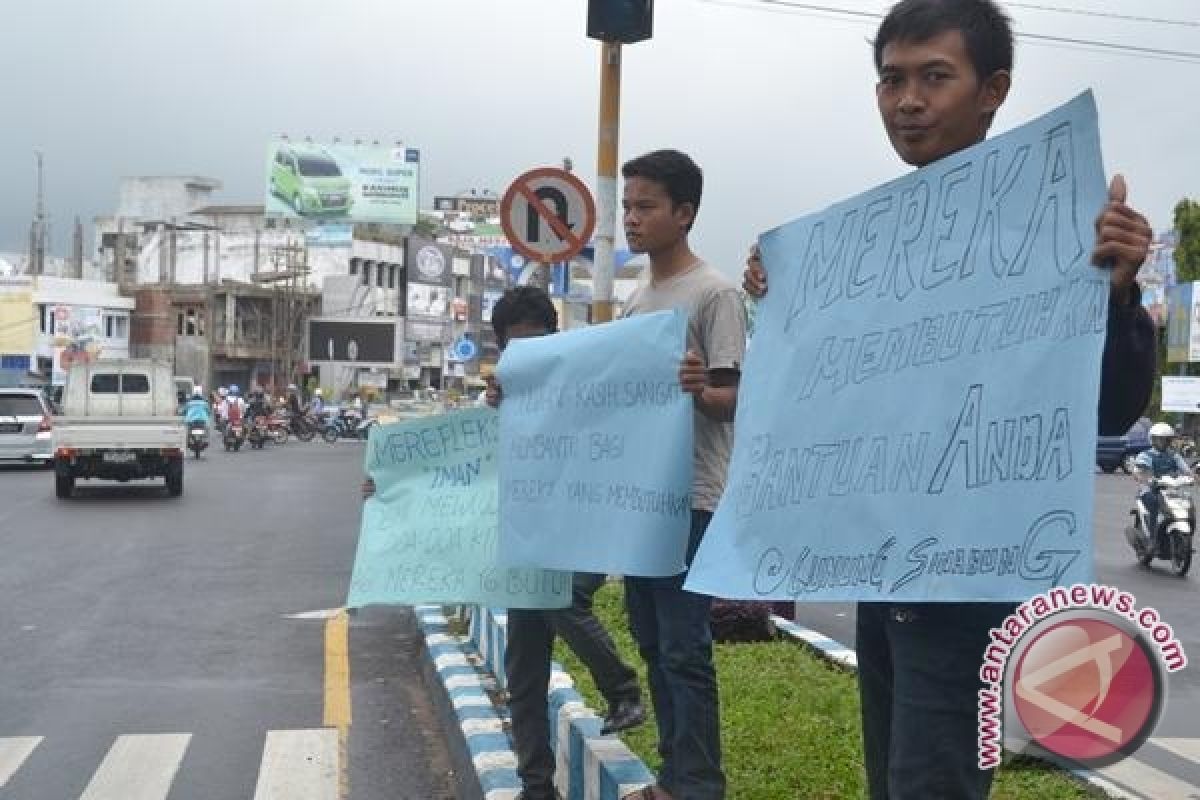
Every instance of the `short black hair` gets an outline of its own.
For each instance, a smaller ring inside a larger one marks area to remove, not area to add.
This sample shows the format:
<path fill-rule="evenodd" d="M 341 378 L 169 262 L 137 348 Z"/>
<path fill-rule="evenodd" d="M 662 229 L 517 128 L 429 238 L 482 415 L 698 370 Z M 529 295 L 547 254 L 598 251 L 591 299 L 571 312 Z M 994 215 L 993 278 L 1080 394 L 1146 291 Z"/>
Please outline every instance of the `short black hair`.
<path fill-rule="evenodd" d="M 496 302 L 492 311 L 492 326 L 501 349 L 507 344 L 509 328 L 522 323 L 544 326 L 548 333 L 557 332 L 558 316 L 549 296 L 543 289 L 532 286 L 520 286 L 507 290 Z"/>
<path fill-rule="evenodd" d="M 1014 38 L 1010 19 L 993 0 L 903 0 L 892 7 L 881 24 L 874 41 L 874 58 L 877 71 L 882 69 L 884 48 L 890 43 L 897 41 L 925 42 L 947 31 L 958 31 L 962 34 L 968 55 L 981 82 L 1000 71 L 1012 72 L 1014 59 Z"/>
<path fill-rule="evenodd" d="M 622 174 L 625 179 L 639 177 L 661 184 L 675 206 L 687 203 L 692 205 L 694 214 L 698 212 L 703 188 L 703 174 L 699 166 L 686 154 L 676 150 L 664 149 L 651 152 L 628 161 L 622 166 Z"/>

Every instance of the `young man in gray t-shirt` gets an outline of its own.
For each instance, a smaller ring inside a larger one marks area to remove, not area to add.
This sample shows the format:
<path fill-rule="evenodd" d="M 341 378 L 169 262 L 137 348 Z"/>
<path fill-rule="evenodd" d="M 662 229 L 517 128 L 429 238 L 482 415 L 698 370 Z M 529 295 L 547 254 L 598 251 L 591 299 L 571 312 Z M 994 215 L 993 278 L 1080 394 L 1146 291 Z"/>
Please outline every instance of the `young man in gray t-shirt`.
<path fill-rule="evenodd" d="M 687 353 L 680 370 L 681 387 L 694 397 L 695 417 L 693 507 L 688 556 L 689 565 L 724 489 L 733 438 L 732 423 L 746 340 L 745 309 L 736 287 L 692 252 L 687 241 L 702 194 L 702 172 L 686 154 L 662 149 L 624 164 L 624 227 L 631 250 L 649 255 L 651 278 L 627 303 L 626 316 L 679 307 L 689 314 Z M 631 628 L 645 662 L 657 721 L 662 766 L 656 784 L 627 797 L 648 800 L 719 800 L 725 796 L 725 778 L 721 765 L 718 695 L 709 619 L 712 598 L 683 590 L 686 571 L 676 576 L 660 578 L 626 577 L 626 596 Z"/>

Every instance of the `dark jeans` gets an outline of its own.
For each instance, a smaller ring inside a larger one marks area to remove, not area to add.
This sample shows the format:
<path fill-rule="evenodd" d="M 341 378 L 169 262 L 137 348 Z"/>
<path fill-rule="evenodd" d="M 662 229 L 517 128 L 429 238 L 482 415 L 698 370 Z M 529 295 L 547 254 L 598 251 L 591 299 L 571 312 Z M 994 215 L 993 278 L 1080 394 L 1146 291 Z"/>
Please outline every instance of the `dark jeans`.
<path fill-rule="evenodd" d="M 1158 518 L 1160 502 L 1159 493 L 1149 488 L 1144 488 L 1138 493 L 1139 500 L 1145 505 L 1147 512 L 1146 518 L 1147 530 L 1143 531 L 1143 541 L 1147 543 L 1154 543 L 1156 539 L 1156 531 L 1158 524 Z"/>
<path fill-rule="evenodd" d="M 686 573 L 664 578 L 626 577 L 626 598 L 632 632 L 648 669 L 648 680 L 656 715 L 662 767 L 657 782 L 677 800 L 722 800 L 726 784 L 721 765 L 720 731 L 717 682 L 713 663 L 710 621 L 711 597 L 683 590 Z M 693 511 L 688 556 L 689 565 L 712 516 L 709 512 Z"/>
<path fill-rule="evenodd" d="M 569 608 L 557 610 L 509 610 L 505 661 L 514 745 L 518 762 L 518 771 L 528 800 L 554 800 L 553 778 L 555 761 L 550 744 L 548 693 L 553 642 L 556 635 L 560 636 L 583 662 L 610 706 L 621 700 L 640 700 L 640 691 L 636 671 L 622 661 L 610 636 L 592 612 L 593 595 L 604 583 L 606 576 L 575 572 L 573 584 L 573 603 Z"/>
<path fill-rule="evenodd" d="M 978 769 L 978 692 L 982 687 L 979 676 L 990 629 L 998 626 L 1016 607 L 1011 603 L 916 603 L 912 604 L 858 603 L 856 641 L 866 771 L 870 800 L 986 800 L 994 772 Z"/>

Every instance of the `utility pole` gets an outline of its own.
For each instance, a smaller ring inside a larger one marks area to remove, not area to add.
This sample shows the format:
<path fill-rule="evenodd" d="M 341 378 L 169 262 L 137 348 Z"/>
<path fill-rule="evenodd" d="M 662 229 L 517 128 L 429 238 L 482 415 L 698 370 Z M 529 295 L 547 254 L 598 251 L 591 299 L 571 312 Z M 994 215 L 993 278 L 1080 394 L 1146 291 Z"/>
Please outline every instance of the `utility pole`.
<path fill-rule="evenodd" d="M 610 322 L 613 315 L 614 256 L 617 174 L 620 110 L 621 57 L 622 43 L 630 44 L 650 38 L 652 33 L 653 0 L 589 0 L 587 36 L 601 41 L 601 74 L 597 161 L 597 219 L 593 273 L 592 323 Z"/>
<path fill-rule="evenodd" d="M 621 42 L 604 41 L 601 50 L 601 76 L 597 163 L 597 221 L 594 253 L 592 323 L 610 322 L 613 316 L 613 289 L 615 266 L 614 258 L 621 70 Z"/>
<path fill-rule="evenodd" d="M 37 193 L 34 217 L 31 227 L 30 239 L 29 270 L 32 275 L 43 275 L 45 271 L 45 264 L 47 233 L 47 226 L 44 201 L 43 153 L 38 149 L 35 153 L 37 165 Z"/>
<path fill-rule="evenodd" d="M 71 273 L 69 277 L 79 279 L 83 279 L 83 226 L 78 216 L 75 217 L 72 239 L 71 266 Z"/>

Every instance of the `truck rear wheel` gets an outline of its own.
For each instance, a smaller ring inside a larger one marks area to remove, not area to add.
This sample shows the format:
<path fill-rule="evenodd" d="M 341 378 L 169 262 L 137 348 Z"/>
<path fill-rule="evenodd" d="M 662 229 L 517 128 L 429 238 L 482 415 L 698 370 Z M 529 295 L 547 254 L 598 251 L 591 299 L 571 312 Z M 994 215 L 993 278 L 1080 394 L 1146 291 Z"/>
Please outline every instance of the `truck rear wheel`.
<path fill-rule="evenodd" d="M 72 496 L 75 484 L 75 476 L 58 474 L 55 477 L 55 484 L 56 496 L 61 499 L 67 499 Z"/>
<path fill-rule="evenodd" d="M 169 496 L 174 497 L 182 496 L 183 490 L 183 465 L 181 461 L 173 461 L 167 466 L 166 475 L 166 487 Z"/>

